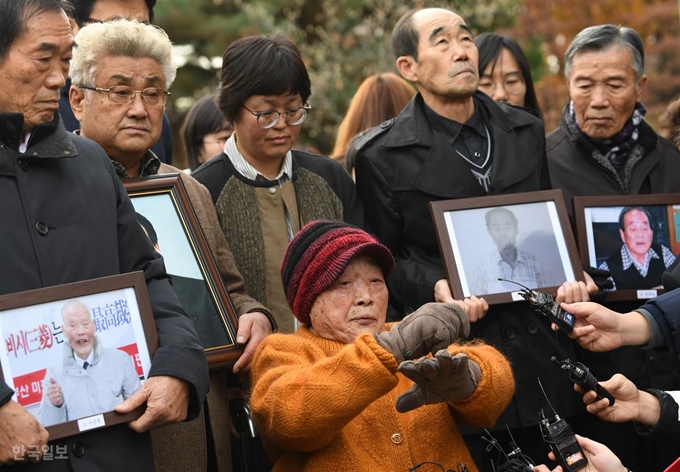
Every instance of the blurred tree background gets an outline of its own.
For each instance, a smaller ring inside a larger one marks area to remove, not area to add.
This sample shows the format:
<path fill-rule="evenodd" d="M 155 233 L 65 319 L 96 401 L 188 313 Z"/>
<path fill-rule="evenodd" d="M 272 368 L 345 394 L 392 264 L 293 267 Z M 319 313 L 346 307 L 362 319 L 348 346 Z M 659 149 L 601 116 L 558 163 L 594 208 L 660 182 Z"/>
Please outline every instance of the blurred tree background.
<path fill-rule="evenodd" d="M 257 34 L 279 34 L 291 38 L 300 48 L 312 79 L 311 114 L 304 126 L 297 145 L 311 147 L 326 155 L 332 150 L 337 128 L 357 87 L 368 75 L 388 71 L 396 72 L 390 41 L 391 31 L 398 18 L 410 8 L 441 6 L 459 13 L 475 33 L 494 31 L 510 35 L 521 43 L 530 60 L 544 115 L 546 131 L 554 129 L 568 97 L 563 72 L 564 53 L 574 35 L 587 26 L 604 23 L 622 24 L 636 29 L 645 41 L 648 84 L 643 99 L 649 110 L 647 118 L 654 126 L 667 105 L 680 91 L 679 18 L 677 0 L 463 0 L 435 1 L 417 0 L 406 2 L 398 0 L 159 0 L 155 10 L 155 23 L 164 28 L 174 43 L 179 70 L 167 111 L 173 124 L 175 139 L 175 165 L 185 165 L 178 133 L 184 114 L 197 98 L 218 88 L 222 52 L 233 41 L 243 36 Z"/>

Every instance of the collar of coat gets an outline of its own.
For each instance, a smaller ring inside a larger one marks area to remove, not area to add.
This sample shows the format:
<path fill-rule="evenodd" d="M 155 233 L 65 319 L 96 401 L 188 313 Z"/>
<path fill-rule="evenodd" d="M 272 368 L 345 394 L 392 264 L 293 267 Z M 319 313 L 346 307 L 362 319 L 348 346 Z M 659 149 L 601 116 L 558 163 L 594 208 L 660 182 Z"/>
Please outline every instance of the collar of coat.
<path fill-rule="evenodd" d="M 51 122 L 39 125 L 32 130 L 29 142 L 25 153 L 16 157 L 46 158 L 54 158 L 73 157 L 77 156 L 77 151 L 64 127 L 59 114 L 55 112 L 55 117 Z M 2 113 L 0 117 L 0 141 L 9 147 L 18 151 L 21 139 L 24 117 L 21 113 Z"/>
<path fill-rule="evenodd" d="M 416 144 L 427 146 L 431 146 L 434 132 L 431 128 L 425 116 L 424 102 L 422 95 L 418 92 L 395 120 L 393 125 L 383 145 L 387 147 L 398 147 Z M 532 114 L 526 113 L 527 109 L 493 101 L 485 94 L 481 92 L 475 92 L 473 99 L 476 106 L 483 108 L 482 116 L 488 119 L 496 126 L 508 132 L 516 128 L 532 124 L 538 119 Z M 417 120 L 412 119 L 417 116 Z"/>
<path fill-rule="evenodd" d="M 590 141 L 585 133 L 580 133 L 580 135 L 574 135 L 566 121 L 571 120 L 571 116 L 569 112 L 569 104 L 567 104 L 563 110 L 560 122 L 560 127 L 571 140 L 574 144 L 578 144 L 584 148 L 590 155 L 596 148 L 595 144 L 591 141 Z M 656 147 L 659 141 L 659 136 L 649 124 L 643 119 L 638 128 L 639 136 L 637 141 L 645 150 L 647 154 L 655 147 Z"/>

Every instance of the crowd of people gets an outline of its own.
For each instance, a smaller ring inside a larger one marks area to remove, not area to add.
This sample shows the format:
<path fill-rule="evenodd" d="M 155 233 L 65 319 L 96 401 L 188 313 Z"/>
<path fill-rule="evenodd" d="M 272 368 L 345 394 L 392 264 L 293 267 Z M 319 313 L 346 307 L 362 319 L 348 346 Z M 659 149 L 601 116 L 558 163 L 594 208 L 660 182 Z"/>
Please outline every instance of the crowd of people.
<path fill-rule="evenodd" d="M 573 219 L 572 197 L 680 192 L 680 151 L 645 122 L 641 99 L 646 83 L 643 41 L 633 29 L 614 25 L 589 26 L 576 36 L 565 54 L 565 74 L 570 94 L 559 127 L 546 135 L 528 61 L 515 39 L 494 33 L 473 34 L 460 14 L 441 8 L 414 9 L 400 18 L 391 34 L 396 70 L 368 77 L 350 103 L 331 158 L 301 149 L 296 144 L 303 122 L 315 112 L 309 100 L 314 88 L 297 45 L 282 36 L 246 36 L 225 47 L 218 92 L 202 97 L 188 113 L 181 132 L 190 169 L 171 166 L 173 144 L 165 108 L 176 73 L 169 35 L 152 25 L 155 0 L 0 0 L 0 196 L 2 200 L 0 295 L 137 271 L 144 273 L 159 343 L 148 376 L 140 383 L 128 354 L 100 343 L 87 305 L 76 300 L 63 307 L 64 357 L 40 379 L 42 397 L 38 418 L 24 410 L 8 377 L 0 385 L 0 465 L 30 470 L 238 471 L 231 449 L 230 399 L 245 395 L 266 454 L 257 470 L 412 470 L 430 463 L 444 470 L 496 471 L 502 458 L 488 454 L 489 434 L 512 441 L 541 471 L 561 469 L 541 438 L 538 413 L 549 403 L 572 427 L 588 462 L 585 471 L 662 470 L 677 458 L 680 448 L 678 327 L 680 270 L 672 250 L 656 239 L 652 216 L 644 207 L 625 207 L 619 215 L 620 251 L 556 288 L 556 302 L 575 317 L 574 331 L 567 335 L 523 303 L 488 304 L 483 295 L 513 289 L 497 283 L 495 272 L 538 289 L 544 286 L 541 262 L 518 246 L 518 221 L 512 210 L 501 206 L 485 212 L 486 227 L 496 249 L 480 258 L 470 296 L 457 298 L 445 271 L 429 202 L 561 189 Z M 235 337 L 243 352 L 231 367 L 209 368 L 204 349 L 220 343 L 219 322 L 204 286 L 186 289 L 184 277 L 167 274 L 156 233 L 148 218 L 136 212 L 122 183 L 158 175 L 179 175 L 238 319 Z M 52 440 L 46 427 L 101 412 L 129 413 L 142 406 L 145 411 L 134 421 Z M 553 357 L 585 363 L 617 401 L 612 405 L 573 383 L 554 366 Z M 605 292 L 630 288 L 668 291 L 644 304 L 606 302 Z M 66 452 L 58 461 L 47 454 L 56 446 Z"/>

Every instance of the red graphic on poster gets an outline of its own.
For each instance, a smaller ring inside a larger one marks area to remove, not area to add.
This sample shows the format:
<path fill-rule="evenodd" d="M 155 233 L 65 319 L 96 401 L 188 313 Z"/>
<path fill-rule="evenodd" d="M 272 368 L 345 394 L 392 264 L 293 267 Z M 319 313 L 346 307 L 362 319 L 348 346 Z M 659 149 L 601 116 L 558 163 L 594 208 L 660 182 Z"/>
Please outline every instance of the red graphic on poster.
<path fill-rule="evenodd" d="M 46 369 L 42 369 L 37 371 L 19 376 L 13 378 L 14 385 L 17 396 L 17 400 L 19 404 L 25 407 L 29 405 L 35 404 L 40 402 L 42 397 L 42 382 L 46 373 Z"/>
<path fill-rule="evenodd" d="M 118 349 L 128 353 L 131 357 L 138 374 L 141 378 L 144 374 L 139 354 L 137 343 L 133 343 L 128 345 L 119 347 Z"/>

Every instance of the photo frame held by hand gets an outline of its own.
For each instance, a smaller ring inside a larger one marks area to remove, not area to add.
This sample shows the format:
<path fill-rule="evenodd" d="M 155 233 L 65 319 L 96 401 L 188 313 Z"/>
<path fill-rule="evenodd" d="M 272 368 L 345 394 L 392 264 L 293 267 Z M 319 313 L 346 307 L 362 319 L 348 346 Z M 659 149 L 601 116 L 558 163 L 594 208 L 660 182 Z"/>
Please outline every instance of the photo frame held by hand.
<path fill-rule="evenodd" d="M 135 209 L 140 223 L 158 251 L 164 258 L 167 273 L 171 276 L 173 288 L 185 310 L 194 323 L 199 339 L 204 347 L 210 369 L 230 367 L 237 361 L 242 352 L 236 341 L 237 316 L 232 302 L 220 276 L 215 260 L 206 240 L 179 174 L 165 174 L 150 177 L 123 180 L 124 185 Z"/>
<path fill-rule="evenodd" d="M 52 440 L 133 420 L 142 415 L 144 406 L 128 414 L 115 413 L 114 408 L 138 390 L 148 377 L 152 359 L 158 347 L 158 338 L 143 272 L 130 273 L 10 294 L 0 297 L 0 333 L 4 342 L 0 354 L 0 373 L 7 384 L 15 390 L 14 399 L 45 426 Z"/>
<path fill-rule="evenodd" d="M 680 194 L 648 194 L 640 195 L 574 197 L 574 215 L 581 260 L 584 265 L 609 270 L 611 274 L 610 281 L 614 288 L 605 290 L 607 301 L 628 301 L 649 299 L 663 293 L 662 274 L 680 252 Z"/>
<path fill-rule="evenodd" d="M 515 284 L 497 280 L 502 277 L 554 296 L 564 281 L 584 280 L 563 197 L 560 190 L 544 191 L 430 202 L 430 209 L 438 237 L 440 251 L 453 297 L 460 300 L 472 295 L 483 297 L 490 305 L 525 300 L 518 294 L 523 288 Z"/>

